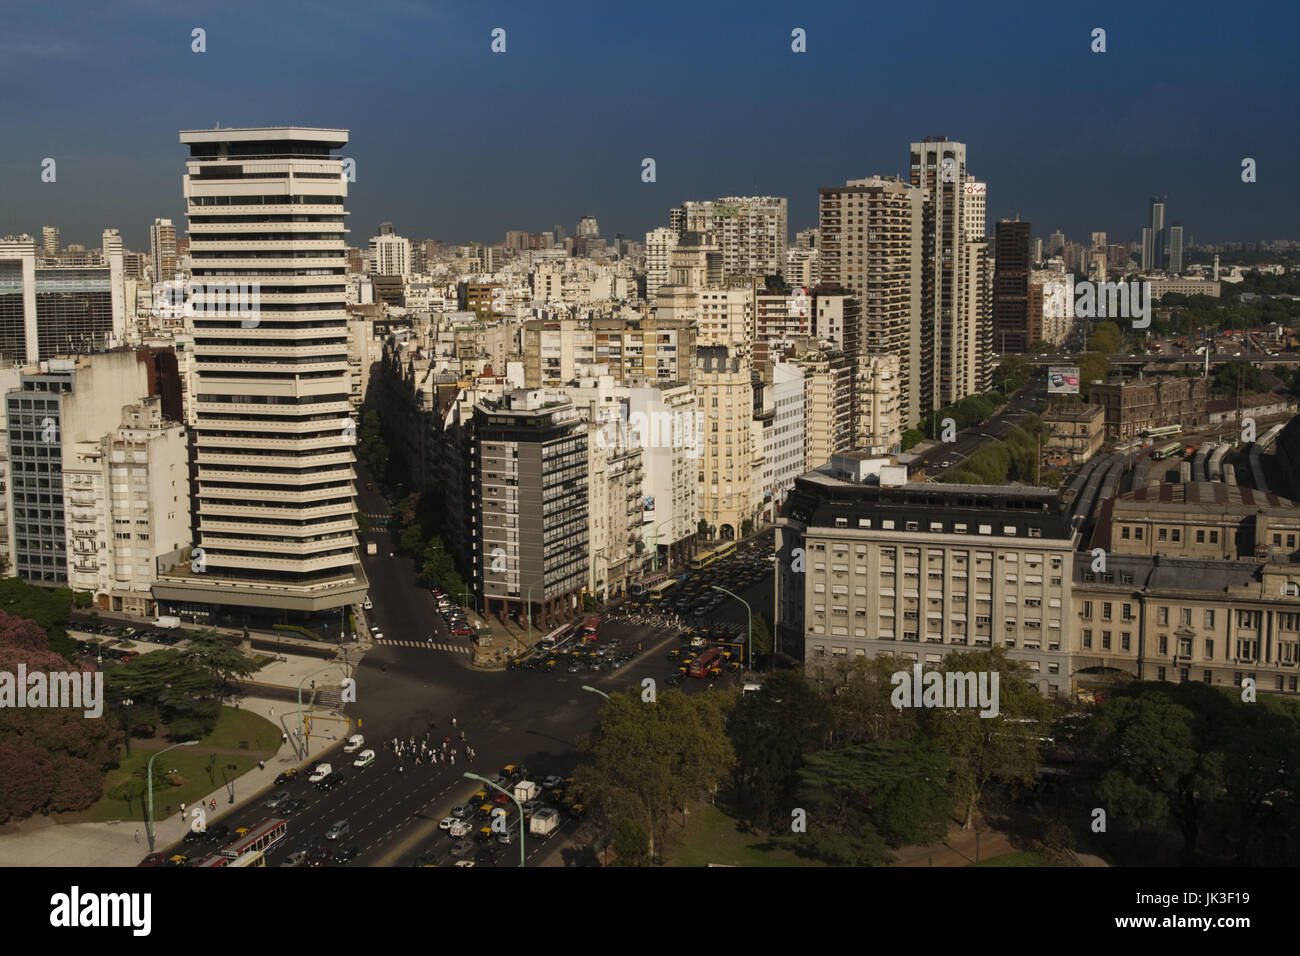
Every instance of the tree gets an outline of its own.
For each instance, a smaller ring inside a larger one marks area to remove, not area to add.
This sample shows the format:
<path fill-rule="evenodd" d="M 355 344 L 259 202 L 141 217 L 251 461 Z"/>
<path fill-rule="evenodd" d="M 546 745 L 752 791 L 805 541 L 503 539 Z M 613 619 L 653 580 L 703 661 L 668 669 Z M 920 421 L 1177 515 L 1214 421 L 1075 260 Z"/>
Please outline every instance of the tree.
<path fill-rule="evenodd" d="M 829 710 L 826 703 L 798 671 L 777 671 L 768 677 L 762 693 L 743 695 L 728 717 L 727 730 L 737 756 L 732 778 L 742 813 L 750 825 L 767 828 L 784 826 L 793 803 L 798 771 L 805 753 L 823 746 L 828 732 Z"/>
<path fill-rule="evenodd" d="M 424 541 L 421 529 L 415 525 L 409 525 L 403 529 L 399 537 L 399 547 L 408 554 L 417 555 L 422 552 Z"/>
<path fill-rule="evenodd" d="M 901 450 L 906 451 L 914 446 L 924 439 L 925 435 L 920 429 L 910 428 L 903 432 L 901 440 Z"/>
<path fill-rule="evenodd" d="M 752 519 L 747 518 L 742 521 L 741 532 L 741 538 L 748 538 L 753 532 L 753 527 L 754 527 Z"/>
<path fill-rule="evenodd" d="M 613 820 L 628 819 L 643 827 L 650 836 L 651 854 L 662 852 L 672 814 L 690 801 L 713 791 L 732 767 L 736 758 L 730 742 L 722 728 L 720 710 L 730 695 L 715 693 L 691 697 L 671 688 L 649 703 L 642 700 L 640 687 L 612 695 L 602 709 L 601 718 L 586 747 L 592 758 L 575 772 L 578 788 Z"/>
<path fill-rule="evenodd" d="M 1028 681 L 1029 673 L 1023 664 L 1009 660 L 1001 647 L 990 652 L 954 653 L 945 658 L 939 672 L 943 674 L 965 672 L 991 675 L 998 674 L 997 716 L 983 717 L 979 707 L 925 708 L 922 712 L 927 731 L 941 751 L 947 755 L 951 769 L 951 791 L 962 818 L 962 827 L 970 830 L 986 787 L 995 780 L 1005 784 L 1027 786 L 1035 781 L 1040 760 L 1039 741 L 1050 718 L 1050 705 Z"/>
<path fill-rule="evenodd" d="M 773 649 L 773 640 L 771 631 L 765 618 L 761 613 L 751 617 L 752 640 L 753 654 L 755 658 L 772 654 Z M 750 667 L 754 667 L 755 661 L 745 661 Z M 749 654 L 748 640 L 744 653 Z"/>
<path fill-rule="evenodd" d="M 208 631 L 192 633 L 189 645 L 185 652 L 189 660 L 208 673 L 219 687 L 237 678 L 242 679 L 249 677 L 259 668 L 253 659 L 244 655 L 237 644 L 227 637 Z"/>
<path fill-rule="evenodd" d="M 1223 396 L 1234 396 L 1238 394 L 1250 395 L 1267 391 L 1261 371 L 1257 366 L 1247 362 L 1238 360 L 1219 366 L 1214 373 L 1212 388 L 1215 394 Z"/>
<path fill-rule="evenodd" d="M 1122 343 L 1122 335 L 1117 324 L 1108 320 L 1098 323 L 1088 341 L 1087 349 L 1109 355 L 1113 355 L 1119 353 Z"/>
<path fill-rule="evenodd" d="M 1111 367 L 1109 359 L 1104 355 L 1094 352 L 1089 352 L 1082 355 L 1079 360 L 1080 374 L 1080 381 L 1086 395 L 1087 385 L 1094 381 L 1104 382 L 1110 377 Z"/>
<path fill-rule="evenodd" d="M 645 827 L 632 819 L 622 818 L 615 824 L 612 842 L 612 847 L 616 855 L 614 866 L 647 867 L 651 861 L 651 851 L 650 834 Z"/>

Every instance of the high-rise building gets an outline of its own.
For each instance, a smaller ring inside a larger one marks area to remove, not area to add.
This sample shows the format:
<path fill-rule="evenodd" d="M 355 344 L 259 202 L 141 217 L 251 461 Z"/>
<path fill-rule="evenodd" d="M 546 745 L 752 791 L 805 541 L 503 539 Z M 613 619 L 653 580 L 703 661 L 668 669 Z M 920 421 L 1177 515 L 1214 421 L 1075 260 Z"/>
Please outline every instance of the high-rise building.
<path fill-rule="evenodd" d="M 411 273 L 411 244 L 409 239 L 397 236 L 390 231 L 371 238 L 369 244 L 371 275 L 401 276 L 405 277 Z"/>
<path fill-rule="evenodd" d="M 176 246 L 176 234 L 173 222 L 169 219 L 155 218 L 150 228 L 150 251 L 154 283 L 172 280 L 177 269 L 178 262 Z"/>
<path fill-rule="evenodd" d="M 993 323 L 994 345 L 1000 354 L 1026 352 L 1030 343 L 1029 298 L 1030 251 L 1029 246 L 1031 226 L 1029 222 L 1003 220 L 995 225 L 995 266 L 993 280 Z"/>
<path fill-rule="evenodd" d="M 984 241 L 986 237 L 986 212 L 987 184 L 975 181 L 974 176 L 968 176 L 963 189 L 964 194 L 962 206 L 964 240 L 968 242 Z"/>
<path fill-rule="evenodd" d="M 1032 247 L 1033 252 L 1032 259 L 1035 264 L 1043 262 L 1043 256 L 1044 246 L 1042 237 L 1038 237 L 1033 240 Z"/>
<path fill-rule="evenodd" d="M 1183 270 L 1183 226 L 1176 222 L 1171 224 L 1169 231 L 1169 243 L 1168 272 L 1172 275 L 1180 275 Z"/>
<path fill-rule="evenodd" d="M 674 229 L 660 227 L 646 234 L 646 300 L 653 305 L 659 286 L 666 283 L 668 279 L 670 256 L 678 241 L 679 235 Z"/>
<path fill-rule="evenodd" d="M 1048 240 L 1046 252 L 1047 257 L 1054 257 L 1062 255 L 1065 246 L 1066 238 L 1063 232 L 1058 230 L 1051 233 Z"/>
<path fill-rule="evenodd" d="M 575 235 L 579 239 L 592 238 L 598 238 L 600 235 L 598 223 L 594 216 L 583 216 L 578 223 Z"/>
<path fill-rule="evenodd" d="M 899 357 L 900 411 L 905 428 L 914 426 L 932 405 L 935 354 L 931 278 L 925 262 L 926 223 L 933 212 L 926 190 L 894 178 L 873 177 L 819 190 L 821 283 L 851 291 L 861 304 L 860 348 L 863 355 L 895 355 Z"/>
<path fill-rule="evenodd" d="M 194 281 L 201 284 L 258 283 L 256 316 L 231 315 L 207 292 L 196 302 L 193 319 L 197 385 L 195 553 L 191 562 L 160 578 L 154 592 L 161 606 L 213 623 L 291 618 L 336 628 L 343 608 L 363 598 L 368 585 L 359 560 L 356 532 L 355 421 L 350 417 L 346 279 L 345 178 L 341 158 L 330 155 L 349 141 L 345 130 L 281 127 L 182 131 L 179 140 L 191 149 L 184 179 Z M 256 195 L 257 203 L 240 204 L 245 195 Z M 290 237 L 310 233 L 310 242 Z"/>
<path fill-rule="evenodd" d="M 52 226 L 42 226 L 42 253 L 44 257 L 53 259 L 59 255 L 59 231 L 58 227 Z"/>
<path fill-rule="evenodd" d="M 784 266 L 787 241 L 787 200 L 782 197 L 723 197 L 713 201 L 683 203 L 687 231 L 712 234 L 722 251 L 724 267 L 728 275 L 762 277 L 780 272 Z"/>
<path fill-rule="evenodd" d="M 1142 272 L 1162 271 L 1164 267 L 1164 252 L 1167 239 L 1165 223 L 1165 203 L 1158 197 L 1152 197 L 1150 203 L 1149 226 L 1143 229 Z"/>

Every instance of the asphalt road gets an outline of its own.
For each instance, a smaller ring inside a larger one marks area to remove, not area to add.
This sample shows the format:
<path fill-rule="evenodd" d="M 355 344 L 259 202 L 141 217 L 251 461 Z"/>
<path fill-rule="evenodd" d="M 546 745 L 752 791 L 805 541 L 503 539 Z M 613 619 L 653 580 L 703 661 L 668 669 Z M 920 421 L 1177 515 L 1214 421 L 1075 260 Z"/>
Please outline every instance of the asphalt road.
<path fill-rule="evenodd" d="M 1033 379 L 1017 392 L 1004 410 L 996 418 L 958 433 L 954 442 L 935 445 L 924 453 L 921 461 L 930 473 L 938 473 L 956 467 L 990 441 L 1002 439 L 1008 430 L 1028 415 L 1040 413 L 1046 405 L 1046 382 Z"/>

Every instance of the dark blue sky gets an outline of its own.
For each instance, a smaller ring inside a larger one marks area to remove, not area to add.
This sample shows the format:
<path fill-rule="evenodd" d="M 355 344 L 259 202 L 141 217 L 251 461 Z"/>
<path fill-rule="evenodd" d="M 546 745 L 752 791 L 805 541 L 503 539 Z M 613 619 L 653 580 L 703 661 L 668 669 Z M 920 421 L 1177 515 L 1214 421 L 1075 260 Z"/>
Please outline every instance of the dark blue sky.
<path fill-rule="evenodd" d="M 520 3 L 295 0 L 79 3 L 8 5 L 0 22 L 0 235 L 59 225 L 65 242 L 97 243 L 104 226 L 117 226 L 132 248 L 145 248 L 152 216 L 183 221 L 181 129 L 288 124 L 348 128 L 358 174 L 349 199 L 351 245 L 362 245 L 384 219 L 408 236 L 498 242 L 510 227 L 539 231 L 595 214 L 603 235 L 640 238 L 682 200 L 762 193 L 789 197 L 791 232 L 816 223 L 817 188 L 877 173 L 906 174 L 909 142 L 937 134 L 968 143 L 971 171 L 989 183 L 989 221 L 1019 214 L 1040 236 L 1060 227 L 1072 239 L 1102 229 L 1115 241 L 1138 239 L 1150 195 L 1168 194 L 1169 216 L 1200 241 L 1298 237 L 1296 5 L 1119 2 L 1014 4 L 814 2 Z M 1089 52 L 1092 28 L 1107 29 L 1107 53 Z M 792 53 L 790 33 L 797 26 L 807 30 L 807 53 Z M 40 182 L 42 158 L 57 159 L 57 183 Z M 657 183 L 641 183 L 641 158 L 656 159 Z M 507 30 L 507 53 L 489 52 L 494 27 Z M 191 53 L 191 28 L 207 31 L 207 53 Z M 1258 162 L 1258 183 L 1241 183 L 1241 160 Z"/>

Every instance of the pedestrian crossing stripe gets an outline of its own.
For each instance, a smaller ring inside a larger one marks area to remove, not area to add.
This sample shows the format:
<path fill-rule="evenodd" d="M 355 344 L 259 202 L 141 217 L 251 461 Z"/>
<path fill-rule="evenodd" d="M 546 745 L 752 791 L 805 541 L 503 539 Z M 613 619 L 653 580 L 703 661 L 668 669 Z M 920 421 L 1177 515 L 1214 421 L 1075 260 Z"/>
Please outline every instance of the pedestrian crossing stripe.
<path fill-rule="evenodd" d="M 433 642 L 425 642 L 381 639 L 374 642 L 380 645 L 387 646 L 396 646 L 412 648 L 418 648 L 468 654 L 473 652 L 471 647 Z"/>

